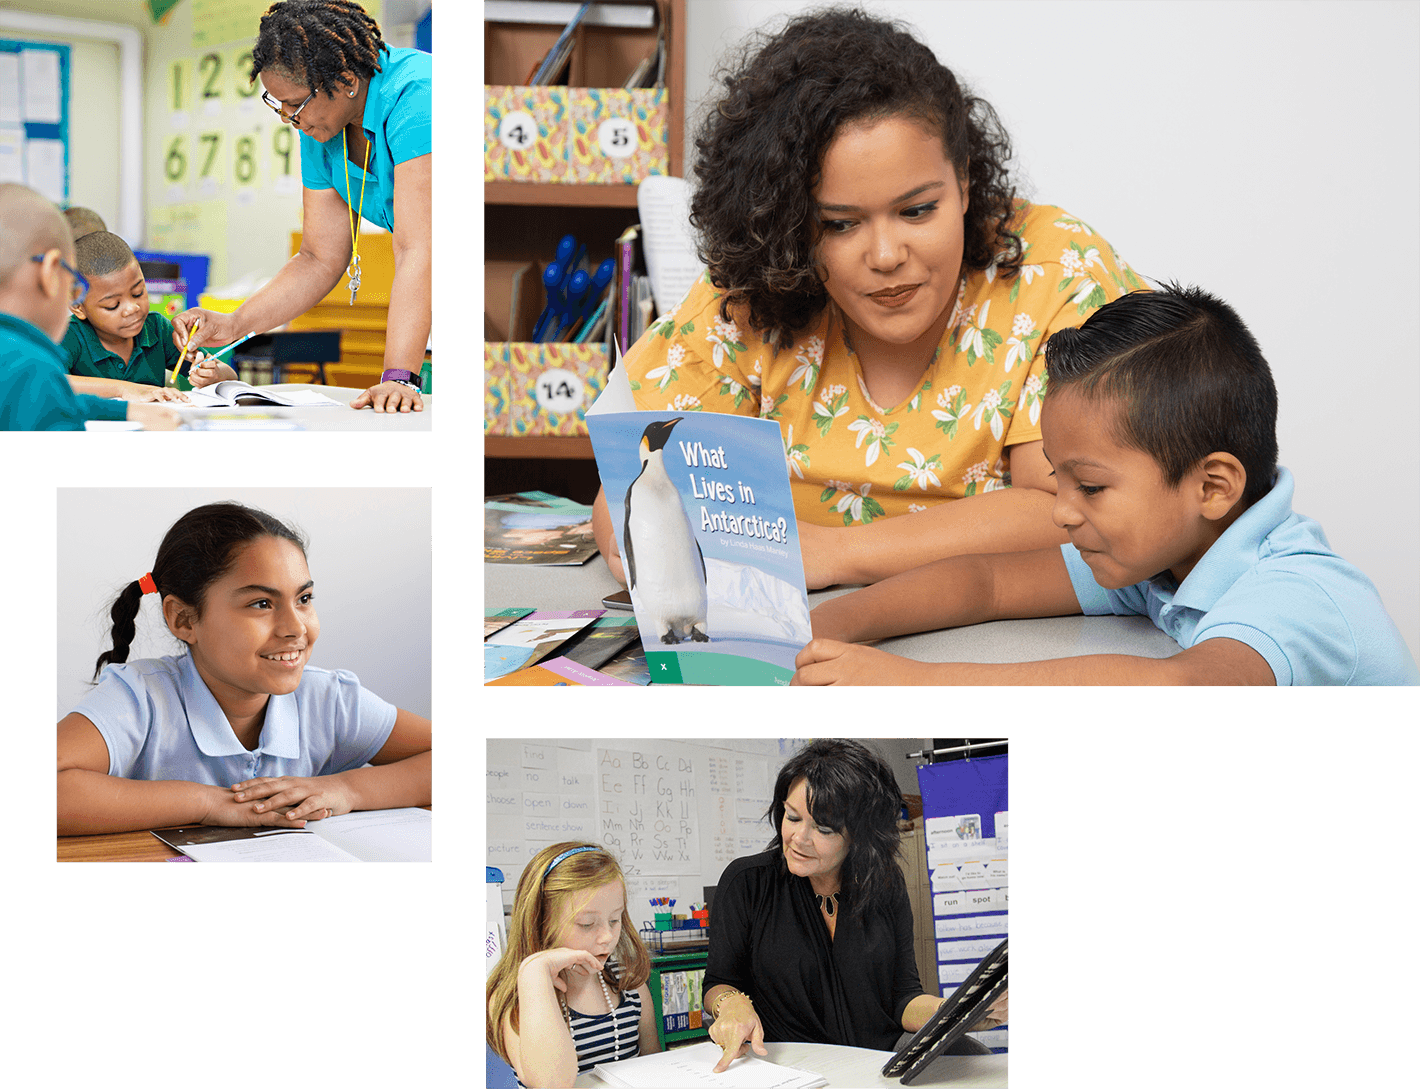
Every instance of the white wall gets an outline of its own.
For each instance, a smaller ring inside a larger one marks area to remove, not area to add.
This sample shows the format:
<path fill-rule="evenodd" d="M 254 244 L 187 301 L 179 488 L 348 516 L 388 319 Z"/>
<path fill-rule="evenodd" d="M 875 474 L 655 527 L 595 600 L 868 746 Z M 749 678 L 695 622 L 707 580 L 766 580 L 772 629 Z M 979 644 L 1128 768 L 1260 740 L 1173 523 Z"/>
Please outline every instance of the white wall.
<path fill-rule="evenodd" d="M 1255 332 L 1273 369 L 1279 392 L 1279 458 L 1296 476 L 1295 509 L 1322 523 L 1334 548 L 1372 578 L 1413 653 L 1420 659 L 1420 431 L 1420 369 L 1417 365 L 1420 212 L 1420 7 L 1414 3 L 983 2 L 868 0 L 866 8 L 913 23 L 942 60 L 997 109 L 1015 143 L 1018 179 L 1028 197 L 1063 206 L 1099 230 L 1141 274 L 1205 286 L 1231 303 Z M 691 0 L 687 5 L 687 111 L 694 120 L 719 53 L 753 27 L 814 4 L 776 0 Z"/>
<path fill-rule="evenodd" d="M 96 656 L 110 648 L 108 610 L 119 590 L 151 569 L 161 538 L 182 514 L 205 503 L 232 499 L 266 510 L 296 528 L 308 541 L 308 558 L 322 628 L 310 664 L 352 670 L 366 687 L 391 703 L 427 717 L 431 716 L 431 506 L 429 489 L 357 488 L 104 488 L 59 488 L 57 495 L 58 555 L 58 716 L 63 717 L 88 690 Z M 144 598 L 130 660 L 179 653 L 180 643 L 167 631 L 155 596 Z M 399 556 L 398 579 L 375 580 L 375 572 L 388 572 L 390 556 Z"/>

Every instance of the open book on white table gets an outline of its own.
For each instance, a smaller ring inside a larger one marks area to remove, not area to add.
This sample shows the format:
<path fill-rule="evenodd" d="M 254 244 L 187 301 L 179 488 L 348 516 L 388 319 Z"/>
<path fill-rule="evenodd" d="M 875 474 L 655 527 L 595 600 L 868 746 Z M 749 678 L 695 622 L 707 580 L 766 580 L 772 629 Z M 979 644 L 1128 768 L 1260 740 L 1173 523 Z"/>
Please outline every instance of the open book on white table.
<path fill-rule="evenodd" d="M 598 1064 L 593 1072 L 607 1084 L 624 1089 L 679 1089 L 683 1087 L 717 1086 L 721 1089 L 810 1089 L 829 1084 L 824 1077 L 795 1068 L 772 1063 L 751 1054 L 735 1059 L 727 1070 L 718 1074 L 711 1072 L 723 1055 L 723 1048 L 708 1040 L 698 1044 L 611 1063 Z"/>
<path fill-rule="evenodd" d="M 248 404 L 275 404 L 296 407 L 310 407 L 328 405 L 338 405 L 342 403 L 314 390 L 285 389 L 277 390 L 268 386 L 257 387 L 239 380 L 227 380 L 193 390 L 187 393 L 193 407 L 231 407 Z"/>
<path fill-rule="evenodd" d="M 418 807 L 355 812 L 307 823 L 304 828 L 190 826 L 152 831 L 153 836 L 198 862 L 431 862 L 431 813 Z"/>

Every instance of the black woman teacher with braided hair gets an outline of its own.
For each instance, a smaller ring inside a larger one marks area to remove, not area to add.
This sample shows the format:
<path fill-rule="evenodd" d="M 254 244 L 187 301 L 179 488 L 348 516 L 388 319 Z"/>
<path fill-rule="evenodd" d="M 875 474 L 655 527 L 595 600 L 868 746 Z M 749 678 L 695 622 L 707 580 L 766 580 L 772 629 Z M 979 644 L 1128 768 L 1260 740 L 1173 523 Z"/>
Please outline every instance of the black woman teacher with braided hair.
<path fill-rule="evenodd" d="M 703 1006 L 715 1018 L 709 1035 L 725 1051 L 714 1072 L 722 1072 L 747 1048 L 765 1055 L 764 1041 L 805 1041 L 893 1051 L 904 1033 L 915 1033 L 944 999 L 923 993 L 915 963 L 912 915 L 904 878 L 897 862 L 902 796 L 892 771 L 881 758 L 854 740 L 816 740 L 787 761 L 778 774 L 769 815 L 776 833 L 766 853 L 735 859 L 722 873 L 713 902 Z M 1006 1022 L 1005 995 L 975 1027 L 982 1030 Z M 976 1041 L 965 1038 L 954 1050 L 984 1052 Z"/>
<path fill-rule="evenodd" d="M 355 286 L 359 279 L 358 226 L 362 217 L 391 231 L 395 271 L 389 302 L 382 381 L 360 394 L 350 405 L 380 411 L 422 411 L 418 378 L 431 326 L 432 57 L 424 52 L 386 47 L 377 23 L 351 0 L 287 0 L 273 4 L 261 20 L 250 77 L 261 81 L 263 101 L 299 131 L 303 192 L 302 244 L 274 278 L 229 315 L 193 308 L 174 318 L 174 337 L 182 345 L 197 318 L 202 321 L 192 342 L 194 347 L 227 345 L 249 331 L 268 331 L 305 312 L 334 288 L 348 268 Z"/>

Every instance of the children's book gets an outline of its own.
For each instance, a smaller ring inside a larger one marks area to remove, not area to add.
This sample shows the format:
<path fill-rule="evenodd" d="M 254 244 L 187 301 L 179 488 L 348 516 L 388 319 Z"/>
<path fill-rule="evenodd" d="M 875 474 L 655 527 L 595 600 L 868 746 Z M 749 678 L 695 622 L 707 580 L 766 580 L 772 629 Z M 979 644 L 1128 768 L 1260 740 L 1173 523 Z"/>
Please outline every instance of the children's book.
<path fill-rule="evenodd" d="M 523 493 L 504 501 L 503 497 L 485 502 L 485 562 L 499 564 L 562 565 L 567 566 L 584 564 L 598 552 L 591 525 L 592 507 L 551 496 L 546 500 L 529 498 L 546 493 Z"/>
<path fill-rule="evenodd" d="M 603 615 L 557 649 L 557 655 L 591 669 L 601 670 L 607 664 L 628 648 L 640 649 L 640 636 L 634 614 Z"/>
<path fill-rule="evenodd" d="M 629 585 L 652 684 L 787 685 L 793 674 L 795 657 L 812 636 L 797 525 L 783 440 L 776 421 L 709 412 L 623 411 L 631 396 L 622 369 L 617 367 L 586 419 Z"/>
<path fill-rule="evenodd" d="M 559 656 L 486 682 L 490 686 L 634 686 L 631 682 L 618 679 L 565 657 Z"/>
<path fill-rule="evenodd" d="M 535 663 L 552 652 L 604 613 L 601 609 L 568 611 L 538 610 L 499 631 L 485 642 L 485 681 L 493 680 Z"/>
<path fill-rule="evenodd" d="M 431 812 L 418 808 L 391 809 L 354 812 L 307 823 L 304 828 L 191 826 L 152 831 L 155 837 L 197 862 L 431 862 Z"/>
<path fill-rule="evenodd" d="M 193 407 L 230 407 L 249 404 L 273 404 L 296 407 L 338 406 L 342 403 L 314 390 L 276 390 L 270 387 L 257 387 L 241 380 L 225 380 L 187 393 Z"/>
<path fill-rule="evenodd" d="M 512 607 L 500 609 L 486 609 L 485 614 L 485 640 L 493 634 L 534 611 L 531 607 Z"/>

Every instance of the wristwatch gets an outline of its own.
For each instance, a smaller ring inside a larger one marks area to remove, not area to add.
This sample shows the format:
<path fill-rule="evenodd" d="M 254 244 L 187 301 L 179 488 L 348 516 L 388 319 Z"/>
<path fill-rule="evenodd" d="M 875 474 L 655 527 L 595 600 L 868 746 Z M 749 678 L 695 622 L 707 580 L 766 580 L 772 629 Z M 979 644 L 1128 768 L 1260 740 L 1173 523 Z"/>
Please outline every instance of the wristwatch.
<path fill-rule="evenodd" d="M 387 369 L 382 372 L 381 382 L 393 381 L 407 386 L 418 392 L 422 389 L 419 377 L 416 373 L 402 369 Z"/>

